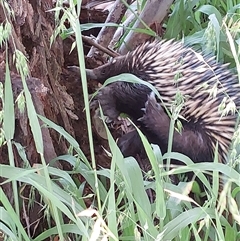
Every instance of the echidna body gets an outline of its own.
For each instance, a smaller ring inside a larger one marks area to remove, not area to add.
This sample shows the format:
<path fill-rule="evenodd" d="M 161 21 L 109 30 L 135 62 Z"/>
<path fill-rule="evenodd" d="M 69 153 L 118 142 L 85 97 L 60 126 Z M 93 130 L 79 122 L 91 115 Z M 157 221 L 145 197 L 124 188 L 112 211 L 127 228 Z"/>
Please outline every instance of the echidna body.
<path fill-rule="evenodd" d="M 182 153 L 190 157 L 194 162 L 211 161 L 213 160 L 216 144 L 218 144 L 219 158 L 221 162 L 225 162 L 227 157 L 228 150 L 232 140 L 236 122 L 236 112 L 224 114 L 219 108 L 220 105 L 227 107 L 236 105 L 236 110 L 239 108 L 240 90 L 237 77 L 224 65 L 217 63 L 214 58 L 203 56 L 192 49 L 184 46 L 179 42 L 170 41 L 145 43 L 126 55 L 115 58 L 111 62 L 93 70 L 88 72 L 89 78 L 97 80 L 102 83 L 110 77 L 118 75 L 122 73 L 132 73 L 141 79 L 150 83 L 158 90 L 164 103 L 167 108 L 171 108 L 178 92 L 184 97 L 184 104 L 181 110 L 180 115 L 185 118 L 181 120 L 183 127 L 181 134 L 175 130 L 172 150 Z M 163 153 L 166 152 L 167 148 L 170 119 L 160 104 L 157 103 L 154 96 L 150 95 L 151 91 L 148 87 L 138 84 L 132 84 L 124 82 L 116 82 L 104 88 L 100 93 L 98 98 L 102 106 L 104 113 L 111 118 L 116 118 L 119 114 L 123 112 L 129 115 L 134 121 L 139 123 L 144 133 L 152 143 L 157 143 L 160 147 Z M 124 139 L 123 149 L 127 150 L 126 145 L 133 144 L 135 135 L 131 134 L 131 140 Z M 145 112 L 141 109 L 145 107 Z"/>

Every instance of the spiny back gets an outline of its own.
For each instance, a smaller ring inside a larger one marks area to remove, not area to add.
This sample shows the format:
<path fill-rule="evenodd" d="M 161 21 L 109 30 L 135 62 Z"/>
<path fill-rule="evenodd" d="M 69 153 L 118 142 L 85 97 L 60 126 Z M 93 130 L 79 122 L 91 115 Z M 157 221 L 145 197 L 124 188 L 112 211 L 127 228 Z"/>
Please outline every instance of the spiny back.
<path fill-rule="evenodd" d="M 171 41 L 148 42 L 138 47 L 133 51 L 124 56 L 117 57 L 111 62 L 94 70 L 95 75 L 98 80 L 105 80 L 110 77 L 123 73 L 132 73 L 141 79 L 149 82 L 154 85 L 159 92 L 163 101 L 167 107 L 170 107 L 179 93 L 184 97 L 184 105 L 180 114 L 190 123 L 195 123 L 203 128 L 211 140 L 211 147 L 213 151 L 217 142 L 219 146 L 219 152 L 222 153 L 225 159 L 234 132 L 236 120 L 236 115 L 219 110 L 219 105 L 227 107 L 231 106 L 233 110 L 235 102 L 237 109 L 240 107 L 240 90 L 237 76 L 236 76 L 224 65 L 217 63 L 214 58 L 207 56 L 203 56 L 190 48 L 184 47 L 182 43 Z"/>
<path fill-rule="evenodd" d="M 237 77 L 227 67 L 227 65 L 222 65 L 218 63 L 212 58 L 201 55 L 190 48 L 184 47 L 180 42 L 166 41 L 168 42 L 150 43 L 144 44 L 129 54 L 128 59 L 132 60 L 132 68 L 139 77 L 144 73 L 144 79 L 154 85 L 159 92 L 166 105 L 170 106 L 174 100 L 178 90 L 185 98 L 185 106 L 182 110 L 181 114 L 189 121 L 197 122 L 205 127 L 206 133 L 213 140 L 212 144 L 213 149 L 217 141 L 221 150 L 226 153 L 232 138 L 235 127 L 236 116 L 229 114 L 224 116 L 224 112 L 219 110 L 219 105 L 224 102 L 224 106 L 235 107 L 239 108 L 240 94 L 240 90 Z"/>

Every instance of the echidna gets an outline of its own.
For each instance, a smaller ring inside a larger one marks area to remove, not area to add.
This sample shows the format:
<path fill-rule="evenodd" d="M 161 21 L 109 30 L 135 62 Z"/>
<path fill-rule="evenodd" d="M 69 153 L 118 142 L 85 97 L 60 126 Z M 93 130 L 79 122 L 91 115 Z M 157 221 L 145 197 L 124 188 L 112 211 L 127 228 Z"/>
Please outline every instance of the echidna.
<path fill-rule="evenodd" d="M 180 114 L 183 118 L 181 120 L 183 128 L 181 132 L 175 131 L 172 149 L 173 151 L 182 153 L 188 156 L 195 162 L 212 161 L 213 159 L 216 145 L 218 142 L 219 162 L 226 162 L 228 150 L 232 140 L 236 122 L 236 112 L 239 107 L 240 95 L 240 90 L 237 76 L 232 73 L 225 65 L 217 63 L 214 58 L 195 52 L 192 48 L 186 47 L 181 43 L 170 40 L 171 41 L 148 42 L 138 47 L 133 51 L 123 56 L 114 58 L 111 62 L 92 70 L 88 70 L 87 74 L 90 79 L 95 79 L 102 83 L 110 77 L 118 75 L 122 73 L 131 73 L 143 80 L 148 82 L 155 86 L 159 93 L 166 107 L 170 108 L 174 101 L 177 93 L 181 93 L 184 98 L 184 104 L 181 110 Z M 144 85 L 121 82 L 116 82 L 102 89 L 98 97 L 103 109 L 104 113 L 112 119 L 116 118 L 120 113 L 127 113 L 134 121 L 138 123 L 150 142 L 155 143 L 159 145 L 163 153 L 167 151 L 168 138 L 170 119 L 161 104 L 158 103 L 148 87 Z M 134 140 L 138 142 L 136 132 L 132 132 L 125 137 L 120 145 L 125 155 L 132 154 L 131 149 L 134 144 Z M 232 106 L 237 108 L 231 108 L 232 113 L 226 113 L 226 109 Z"/>

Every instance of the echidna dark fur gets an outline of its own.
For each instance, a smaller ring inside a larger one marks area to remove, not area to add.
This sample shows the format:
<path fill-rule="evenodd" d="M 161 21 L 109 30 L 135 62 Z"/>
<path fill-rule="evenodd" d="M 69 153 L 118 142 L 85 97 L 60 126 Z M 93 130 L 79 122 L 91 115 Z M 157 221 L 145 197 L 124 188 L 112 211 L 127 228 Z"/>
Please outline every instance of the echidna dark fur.
<path fill-rule="evenodd" d="M 108 78 L 123 73 L 132 73 L 141 79 L 154 85 L 160 94 L 163 101 L 167 107 L 171 107 L 177 92 L 180 92 L 185 99 L 184 105 L 179 114 L 185 119 L 181 120 L 183 127 L 181 134 L 175 130 L 173 141 L 172 150 L 187 155 L 195 162 L 212 161 L 214 157 L 215 146 L 218 142 L 219 162 L 226 162 L 227 155 L 231 142 L 235 128 L 236 120 L 236 112 L 239 107 L 240 93 L 238 78 L 225 65 L 217 63 L 215 59 L 196 52 L 192 49 L 184 46 L 181 42 L 176 42 L 172 41 L 148 42 L 138 47 L 133 51 L 123 56 L 117 57 L 110 62 L 106 64 L 88 72 L 89 78 L 97 80 L 102 83 Z M 122 112 L 128 114 L 136 123 L 140 125 L 142 130 L 149 140 L 151 142 L 159 145 L 163 153 L 167 151 L 168 138 L 170 119 L 160 104 L 158 104 L 150 89 L 144 85 L 125 83 L 127 82 L 116 82 L 102 89 L 98 97 L 105 114 L 114 119 Z M 133 132 L 125 136 L 119 144 L 125 156 L 135 154 L 131 152 L 132 148 L 136 151 L 134 146 L 136 139 L 137 134 Z M 223 103 L 227 106 L 236 104 L 236 108 L 235 113 L 228 113 L 224 115 L 219 109 L 219 105 Z M 141 110 L 145 107 L 145 111 Z"/>

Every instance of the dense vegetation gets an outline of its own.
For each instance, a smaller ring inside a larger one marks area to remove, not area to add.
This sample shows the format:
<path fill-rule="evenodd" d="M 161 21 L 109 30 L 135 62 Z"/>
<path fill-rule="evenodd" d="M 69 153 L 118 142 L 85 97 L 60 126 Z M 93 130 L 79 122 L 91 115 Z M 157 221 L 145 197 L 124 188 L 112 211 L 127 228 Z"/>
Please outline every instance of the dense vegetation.
<path fill-rule="evenodd" d="M 169 152 L 163 155 L 157 145 L 151 146 L 146 140 L 144 136 L 140 133 L 151 164 L 151 171 L 143 174 L 137 161 L 133 157 L 124 158 L 105 124 L 110 150 L 111 165 L 109 169 L 100 167 L 96 165 L 90 118 L 89 101 L 83 51 L 83 46 L 80 29 L 99 27 L 98 23 L 81 25 L 77 18 L 80 7 L 74 8 L 72 2 L 68 8 L 62 8 L 59 2 L 59 7 L 54 8 L 57 25 L 56 30 L 56 35 L 60 33 L 63 38 L 72 34 L 76 36 L 76 49 L 78 53 L 81 72 L 82 87 L 84 96 L 91 155 L 91 162 L 84 154 L 79 143 L 61 127 L 44 117 L 37 114 L 25 81 L 28 73 L 26 58 L 16 49 L 15 56 L 16 67 L 22 79 L 24 91 L 18 98 L 17 107 L 14 102 L 8 65 L 6 63 L 5 84 L 0 86 L 0 97 L 2 102 L 0 144 L 8 149 L 9 165 L 0 164 L 0 174 L 6 180 L 0 184 L 11 183 L 14 202 L 10 202 L 0 186 L 0 229 L 5 235 L 4 240 L 55 240 L 57 235 L 62 240 L 181 240 L 240 240 L 240 162 L 238 154 L 239 134 L 237 129 L 233 145 L 233 150 L 229 156 L 229 161 L 226 165 L 218 163 L 217 159 L 211 163 L 203 163 L 195 164 L 187 157 L 178 153 Z M 171 6 L 169 15 L 165 18 L 163 26 L 163 38 L 181 40 L 186 44 L 208 53 L 215 53 L 217 61 L 229 64 L 237 72 L 240 82 L 240 5 L 237 0 L 216 1 L 200 0 L 196 1 L 184 0 L 178 0 Z M 35 144 L 41 163 L 31 167 L 26 157 L 23 147 L 13 141 L 15 129 L 14 121 L 15 117 L 14 108 L 18 108 L 20 112 L 26 108 L 29 121 Z M 67 162 L 71 167 L 72 171 L 65 171 L 46 164 L 43 153 L 43 142 L 41 130 L 44 126 L 52 129 L 68 142 L 69 151 L 65 155 L 57 157 L 54 161 Z M 26 186 L 30 186 L 27 208 L 31 209 L 35 199 L 36 190 L 40 193 L 42 205 L 45 215 L 41 221 L 46 223 L 45 231 L 33 239 L 29 235 L 20 219 L 25 200 L 21 195 L 21 190 Z M 201 193 L 194 181 L 172 184 L 169 176 L 175 174 L 183 174 L 192 170 L 205 187 L 205 191 Z M 0 44 L 6 46 L 11 32 L 7 21 L 0 26 Z M 170 158 L 180 159 L 186 166 L 175 167 L 170 170 L 165 168 L 164 161 Z M 23 167 L 15 167 L 13 145 L 18 152 L 22 159 Z M 224 181 L 224 186 L 220 189 L 219 178 L 220 174 Z M 196 194 L 194 199 L 188 195 L 191 189 Z M 66 29 L 64 22 L 67 18 L 71 27 Z M 211 184 L 205 174 L 213 175 Z M 84 181 L 79 182 L 78 175 L 82 176 Z M 153 31 L 149 29 L 146 33 L 153 35 Z M 149 198 L 149 189 L 154 198 Z M 61 21 L 57 21 L 62 10 Z M 136 5 L 140 8 L 144 3 Z M 40 125 L 39 120 L 45 125 Z M 203 196 L 205 201 L 201 202 Z"/>

